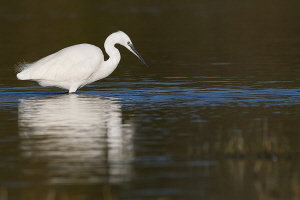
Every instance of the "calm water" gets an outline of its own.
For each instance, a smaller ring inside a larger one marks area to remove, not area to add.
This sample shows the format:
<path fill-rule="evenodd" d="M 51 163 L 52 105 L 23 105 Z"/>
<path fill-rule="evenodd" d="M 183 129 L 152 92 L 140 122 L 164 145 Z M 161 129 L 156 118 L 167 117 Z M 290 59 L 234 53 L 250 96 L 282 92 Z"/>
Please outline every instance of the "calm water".
<path fill-rule="evenodd" d="M 97 199 L 112 200 L 123 199 L 134 200 L 145 199 L 168 200 L 203 199 L 220 200 L 245 199 L 300 199 L 300 139 L 300 23 L 299 2 L 267 1 L 263 2 L 182 1 L 165 2 L 157 1 L 134 1 L 128 2 L 116 1 L 100 3 L 96 1 L 71 1 L 66 0 L 55 3 L 34 1 L 27 2 L 0 1 L 0 44 L 0 200 L 92 200 Z M 119 47 L 122 57 L 120 65 L 110 77 L 87 86 L 70 95 L 59 89 L 41 87 L 34 82 L 15 80 L 14 64 L 24 61 L 34 61 L 70 45 L 81 43 L 92 43 L 102 48 L 105 39 L 112 31 L 122 30 L 130 36 L 137 49 L 149 64 L 149 69 L 123 47 Z"/>

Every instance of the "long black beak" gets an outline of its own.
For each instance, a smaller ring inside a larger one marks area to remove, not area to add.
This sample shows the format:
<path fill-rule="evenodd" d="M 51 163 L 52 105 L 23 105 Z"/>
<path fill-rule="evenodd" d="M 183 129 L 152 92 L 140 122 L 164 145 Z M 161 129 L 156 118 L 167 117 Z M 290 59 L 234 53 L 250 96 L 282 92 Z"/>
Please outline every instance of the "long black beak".
<path fill-rule="evenodd" d="M 137 51 L 134 47 L 133 44 L 129 44 L 129 46 L 135 55 L 148 67 L 148 66 L 142 57 Z"/>

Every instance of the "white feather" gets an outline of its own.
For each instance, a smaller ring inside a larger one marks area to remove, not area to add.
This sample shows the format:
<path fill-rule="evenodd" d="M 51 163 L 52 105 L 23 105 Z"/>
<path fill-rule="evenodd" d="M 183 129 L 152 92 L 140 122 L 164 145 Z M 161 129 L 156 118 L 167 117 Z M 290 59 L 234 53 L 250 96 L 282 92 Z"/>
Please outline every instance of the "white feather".
<path fill-rule="evenodd" d="M 53 86 L 66 89 L 70 92 L 74 92 L 85 85 L 106 77 L 110 75 L 116 69 L 121 57 L 119 51 L 114 46 L 117 42 L 127 48 L 140 58 L 144 62 L 143 60 L 133 47 L 130 38 L 123 32 L 119 31 L 112 34 L 105 40 L 105 49 L 110 58 L 106 61 L 104 61 L 104 57 L 101 49 L 93 45 L 87 44 L 80 44 L 68 47 L 41 59 L 33 63 L 25 63 L 17 67 L 18 75 L 17 73 L 17 78 L 21 80 L 33 80 L 38 82 L 42 86 Z"/>
<path fill-rule="evenodd" d="M 63 49 L 57 52 L 30 64 L 27 64 L 21 72 L 17 74 L 17 77 L 22 80 L 39 80 L 64 81 L 69 82 L 86 80 L 95 70 L 103 61 L 102 51 L 97 47 L 92 45 L 86 44 L 80 44 L 69 47 Z"/>

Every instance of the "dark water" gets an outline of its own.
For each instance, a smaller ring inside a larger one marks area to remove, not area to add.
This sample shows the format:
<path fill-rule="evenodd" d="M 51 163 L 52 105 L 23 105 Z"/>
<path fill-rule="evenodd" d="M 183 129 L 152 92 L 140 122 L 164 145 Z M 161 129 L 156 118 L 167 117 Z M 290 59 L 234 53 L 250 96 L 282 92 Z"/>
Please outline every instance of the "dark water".
<path fill-rule="evenodd" d="M 22 2 L 0 1 L 1 42 L 0 53 L 0 200 L 34 200 L 153 199 L 161 200 L 194 199 L 228 200 L 237 199 L 300 199 L 299 157 L 300 111 L 300 17 L 298 1 L 247 1 L 175 1 L 171 2 L 153 1 L 109 2 L 64 0 L 57 2 L 26 1 Z M 122 30 L 130 36 L 135 46 L 148 63 L 148 68 L 121 46 L 122 59 L 118 68 L 110 77 L 87 86 L 70 95 L 56 88 L 42 88 L 34 82 L 15 80 L 14 64 L 24 61 L 34 61 L 65 47 L 84 42 L 94 44 L 102 48 L 105 39 L 112 31 Z"/>

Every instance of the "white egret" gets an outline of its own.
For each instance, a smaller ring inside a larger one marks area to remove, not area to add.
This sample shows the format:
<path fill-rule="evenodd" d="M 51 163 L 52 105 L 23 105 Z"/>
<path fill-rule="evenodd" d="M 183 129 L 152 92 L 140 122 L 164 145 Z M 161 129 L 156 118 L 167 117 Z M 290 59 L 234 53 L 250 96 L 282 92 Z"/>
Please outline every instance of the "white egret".
<path fill-rule="evenodd" d="M 105 41 L 104 46 L 106 52 L 109 56 L 109 59 L 105 61 L 101 49 L 93 45 L 87 44 L 80 44 L 68 47 L 32 63 L 26 63 L 17 67 L 18 72 L 17 77 L 20 80 L 30 80 L 37 81 L 42 86 L 52 86 L 67 89 L 71 93 L 76 92 L 77 89 L 108 76 L 115 70 L 120 61 L 121 57 L 119 50 L 115 48 L 115 44 L 119 44 L 125 47 L 138 57 L 145 65 L 147 65 L 141 56 L 134 47 L 129 37 L 122 30 L 109 35 Z"/>

